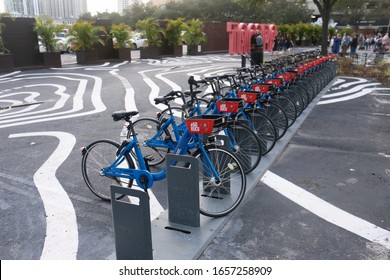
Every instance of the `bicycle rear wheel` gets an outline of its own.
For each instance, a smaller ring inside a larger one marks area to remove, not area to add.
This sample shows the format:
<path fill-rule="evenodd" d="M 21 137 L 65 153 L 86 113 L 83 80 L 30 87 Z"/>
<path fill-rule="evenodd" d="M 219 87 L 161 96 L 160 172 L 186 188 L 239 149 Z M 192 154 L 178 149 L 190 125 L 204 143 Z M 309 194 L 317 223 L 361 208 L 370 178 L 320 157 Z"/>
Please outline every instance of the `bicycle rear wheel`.
<path fill-rule="evenodd" d="M 295 121 L 297 117 L 297 110 L 295 105 L 293 101 L 288 97 L 284 95 L 278 95 L 270 101 L 273 103 L 275 103 L 278 105 L 283 109 L 286 114 L 288 121 L 288 127 L 290 127 Z"/>
<path fill-rule="evenodd" d="M 223 128 L 219 133 L 219 135 L 225 135 L 230 139 L 229 147 L 239 159 L 246 174 L 250 173 L 252 171 L 256 168 L 260 161 L 262 156 L 261 143 L 259 138 L 256 133 L 247 126 L 239 121 L 229 121 Z"/>
<path fill-rule="evenodd" d="M 95 195 L 104 200 L 109 201 L 111 200 L 110 187 L 112 185 L 127 187 L 131 187 L 133 183 L 133 179 L 128 179 L 116 177 L 111 177 L 105 176 L 102 172 L 103 169 L 107 167 L 115 161 L 117 157 L 116 153 L 120 146 L 118 143 L 110 140 L 99 140 L 92 143 L 84 149 L 81 165 L 82 165 L 82 173 L 84 180 L 88 187 Z M 135 167 L 133 159 L 126 153 L 118 167 L 128 169 L 134 169 Z"/>
<path fill-rule="evenodd" d="M 284 94 L 288 97 L 293 101 L 296 108 L 297 117 L 299 117 L 303 111 L 305 107 L 304 101 L 301 95 L 297 92 L 293 90 L 289 89 L 282 93 Z"/>
<path fill-rule="evenodd" d="M 241 114 L 239 116 L 240 119 L 249 120 L 251 129 L 257 134 L 260 140 L 262 153 L 263 156 L 272 150 L 277 140 L 277 134 L 276 129 L 271 119 L 266 115 L 256 108 L 247 109 Z"/>
<path fill-rule="evenodd" d="M 147 157 L 147 161 L 149 166 L 155 166 L 163 162 L 165 159 L 166 154 L 170 151 L 168 148 L 156 147 L 151 146 L 146 144 L 146 141 L 151 139 L 156 136 L 157 133 L 160 126 L 160 122 L 154 118 L 148 117 L 143 117 L 145 118 L 140 118 L 133 122 L 133 126 L 136 133 L 140 148 L 144 157 Z M 163 131 L 158 137 L 159 140 L 163 140 L 168 138 L 169 132 Z M 127 136 L 127 138 L 131 139 L 130 130 Z M 134 158 L 136 156 L 133 154 Z"/>
<path fill-rule="evenodd" d="M 205 146 L 206 155 L 199 149 L 195 151 L 194 155 L 199 161 L 199 182 L 200 204 L 200 213 L 206 216 L 213 217 L 222 217 L 232 212 L 241 202 L 244 196 L 246 188 L 246 177 L 240 162 L 232 152 L 213 146 Z M 207 163 L 209 158 L 220 179 L 218 182 L 213 174 L 211 166 Z"/>
<path fill-rule="evenodd" d="M 278 105 L 274 103 L 270 102 L 265 102 L 267 103 L 262 104 L 262 107 L 260 107 L 268 117 L 270 117 L 275 127 L 276 131 L 277 140 L 279 140 L 286 133 L 288 126 L 288 119 L 286 114 L 282 108 Z"/>

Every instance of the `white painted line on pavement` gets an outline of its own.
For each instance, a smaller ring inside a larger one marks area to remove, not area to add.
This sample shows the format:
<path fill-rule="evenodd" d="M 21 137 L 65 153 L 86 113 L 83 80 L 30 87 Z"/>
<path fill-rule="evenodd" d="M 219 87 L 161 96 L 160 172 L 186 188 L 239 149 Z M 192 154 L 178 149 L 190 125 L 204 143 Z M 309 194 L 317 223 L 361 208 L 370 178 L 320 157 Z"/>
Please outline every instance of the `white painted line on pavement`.
<path fill-rule="evenodd" d="M 335 93 L 326 94 L 321 98 L 324 99 L 336 97 L 337 97 L 353 93 L 358 92 L 364 89 L 364 88 L 371 87 L 371 90 L 373 90 L 376 88 L 372 88 L 373 86 L 380 85 L 380 83 L 367 83 L 362 85 L 356 86 L 350 89 Z"/>
<path fill-rule="evenodd" d="M 118 71 L 110 71 L 109 73 L 113 76 L 119 79 L 124 87 L 126 92 L 125 99 L 125 110 L 128 111 L 138 111 L 135 101 L 135 93 L 134 89 L 126 78 L 121 75 L 116 72 Z"/>
<path fill-rule="evenodd" d="M 317 105 L 322 105 L 341 102 L 347 101 L 361 97 L 371 93 L 375 90 L 377 90 L 377 88 L 364 88 L 366 89 L 362 89 L 361 91 L 354 94 L 348 95 L 343 97 L 331 99 L 329 100 L 322 100 L 317 103 Z"/>
<path fill-rule="evenodd" d="M 34 175 L 34 181 L 42 200 L 45 210 L 47 226 L 46 231 L 46 236 L 41 256 L 42 260 L 75 260 L 77 256 L 78 244 L 78 231 L 76 214 L 72 203 L 69 197 L 56 177 L 56 171 L 67 158 L 71 152 L 76 142 L 75 137 L 71 134 L 63 132 L 54 131 L 52 132 L 36 132 L 15 134 L 11 134 L 9 138 L 29 137 L 44 136 L 57 137 L 60 141 L 57 147 L 44 164 L 38 169 Z"/>
<path fill-rule="evenodd" d="M 95 76 L 79 74 L 69 73 L 58 76 L 58 74 L 53 75 L 50 73 L 45 73 L 43 74 L 31 74 L 19 75 L 17 79 L 13 79 L 13 81 L 17 80 L 46 78 L 50 77 L 68 80 L 72 80 L 79 81 L 79 85 L 76 91 L 73 96 L 72 101 L 73 101 L 72 106 L 70 110 L 54 113 L 32 117 L 25 118 L 21 117 L 20 118 L 6 121 L 0 121 L 0 128 L 7 127 L 23 125 L 34 123 L 44 122 L 62 119 L 66 119 L 83 116 L 94 114 L 107 110 L 101 98 L 102 79 Z M 90 98 L 94 109 L 84 112 L 79 112 L 84 108 L 84 104 L 83 100 L 88 82 L 86 79 L 77 78 L 75 79 L 64 76 L 66 75 L 72 76 L 85 77 L 90 78 L 94 80 L 91 97 Z M 11 121 L 15 122 L 13 123 L 6 124 Z"/>
<path fill-rule="evenodd" d="M 267 171 L 262 178 L 261 181 L 287 198 L 323 219 L 333 224 L 371 241 L 382 245 L 388 249 L 390 249 L 390 232 L 364 220 L 349 213 L 319 198 L 296 185 L 269 171 Z"/>

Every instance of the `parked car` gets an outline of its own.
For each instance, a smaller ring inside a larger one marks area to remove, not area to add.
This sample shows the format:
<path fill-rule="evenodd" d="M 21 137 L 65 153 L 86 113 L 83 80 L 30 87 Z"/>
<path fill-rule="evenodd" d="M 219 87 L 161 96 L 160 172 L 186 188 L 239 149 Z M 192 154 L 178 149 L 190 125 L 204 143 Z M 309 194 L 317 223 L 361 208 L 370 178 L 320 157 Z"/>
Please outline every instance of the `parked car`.
<path fill-rule="evenodd" d="M 142 38 L 140 34 L 139 36 L 138 34 L 136 35 L 132 35 L 133 37 L 126 43 L 126 47 L 134 49 L 138 49 L 142 47 L 146 47 L 147 45 L 147 40 L 146 38 Z M 116 43 L 116 39 L 115 37 L 111 40 L 113 40 L 114 47 Z"/>
<path fill-rule="evenodd" d="M 60 51 L 62 53 L 73 53 L 74 51 L 71 44 L 69 42 L 70 37 L 66 34 L 68 33 L 57 33 L 56 35 L 55 33 L 55 38 L 57 41 L 56 45 L 59 52 Z"/>
<path fill-rule="evenodd" d="M 143 37 L 141 33 L 133 33 L 131 38 L 130 41 L 133 46 L 134 49 L 140 49 L 138 48 L 143 47 L 147 46 L 147 39 Z"/>

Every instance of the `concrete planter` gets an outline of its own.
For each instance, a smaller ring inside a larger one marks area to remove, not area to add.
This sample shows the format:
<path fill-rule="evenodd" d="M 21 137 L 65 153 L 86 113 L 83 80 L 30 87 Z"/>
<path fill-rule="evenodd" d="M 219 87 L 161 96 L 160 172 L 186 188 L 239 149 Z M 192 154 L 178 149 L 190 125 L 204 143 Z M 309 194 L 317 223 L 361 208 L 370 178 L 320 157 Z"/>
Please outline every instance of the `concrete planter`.
<path fill-rule="evenodd" d="M 140 58 L 143 59 L 155 59 L 160 57 L 160 48 L 154 46 L 152 47 L 148 46 L 150 47 L 141 48 L 140 51 Z"/>
<path fill-rule="evenodd" d="M 76 51 L 76 59 L 78 64 L 93 64 L 98 62 L 98 52 L 95 50 L 80 50 Z"/>
<path fill-rule="evenodd" d="M 118 59 L 127 61 L 131 61 L 131 49 L 129 48 L 121 48 L 116 50 L 118 58 Z"/>
<path fill-rule="evenodd" d="M 199 51 L 198 45 L 188 45 L 187 48 L 187 54 L 190 55 L 197 55 L 201 54 L 201 51 Z"/>
<path fill-rule="evenodd" d="M 61 58 L 61 53 L 59 52 L 44 52 L 46 53 L 42 53 L 43 61 L 44 66 L 51 67 L 60 68 L 62 67 Z"/>
<path fill-rule="evenodd" d="M 177 57 L 183 56 L 183 46 L 181 45 L 176 45 L 174 46 L 173 47 L 173 55 Z"/>
<path fill-rule="evenodd" d="M 14 70 L 14 59 L 13 54 L 0 54 L 0 72 L 10 72 Z"/>

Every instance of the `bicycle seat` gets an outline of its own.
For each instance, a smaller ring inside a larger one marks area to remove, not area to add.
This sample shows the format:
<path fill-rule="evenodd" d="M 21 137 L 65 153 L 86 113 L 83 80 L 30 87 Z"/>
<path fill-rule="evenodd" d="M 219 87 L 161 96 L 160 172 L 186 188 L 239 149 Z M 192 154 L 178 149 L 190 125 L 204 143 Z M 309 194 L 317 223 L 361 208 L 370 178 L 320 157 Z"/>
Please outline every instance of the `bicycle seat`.
<path fill-rule="evenodd" d="M 137 111 L 127 111 L 129 112 L 123 111 L 118 111 L 113 113 L 112 114 L 113 120 L 115 121 L 119 121 L 123 119 L 124 120 L 128 121 L 131 117 L 139 114 L 139 112 Z"/>

